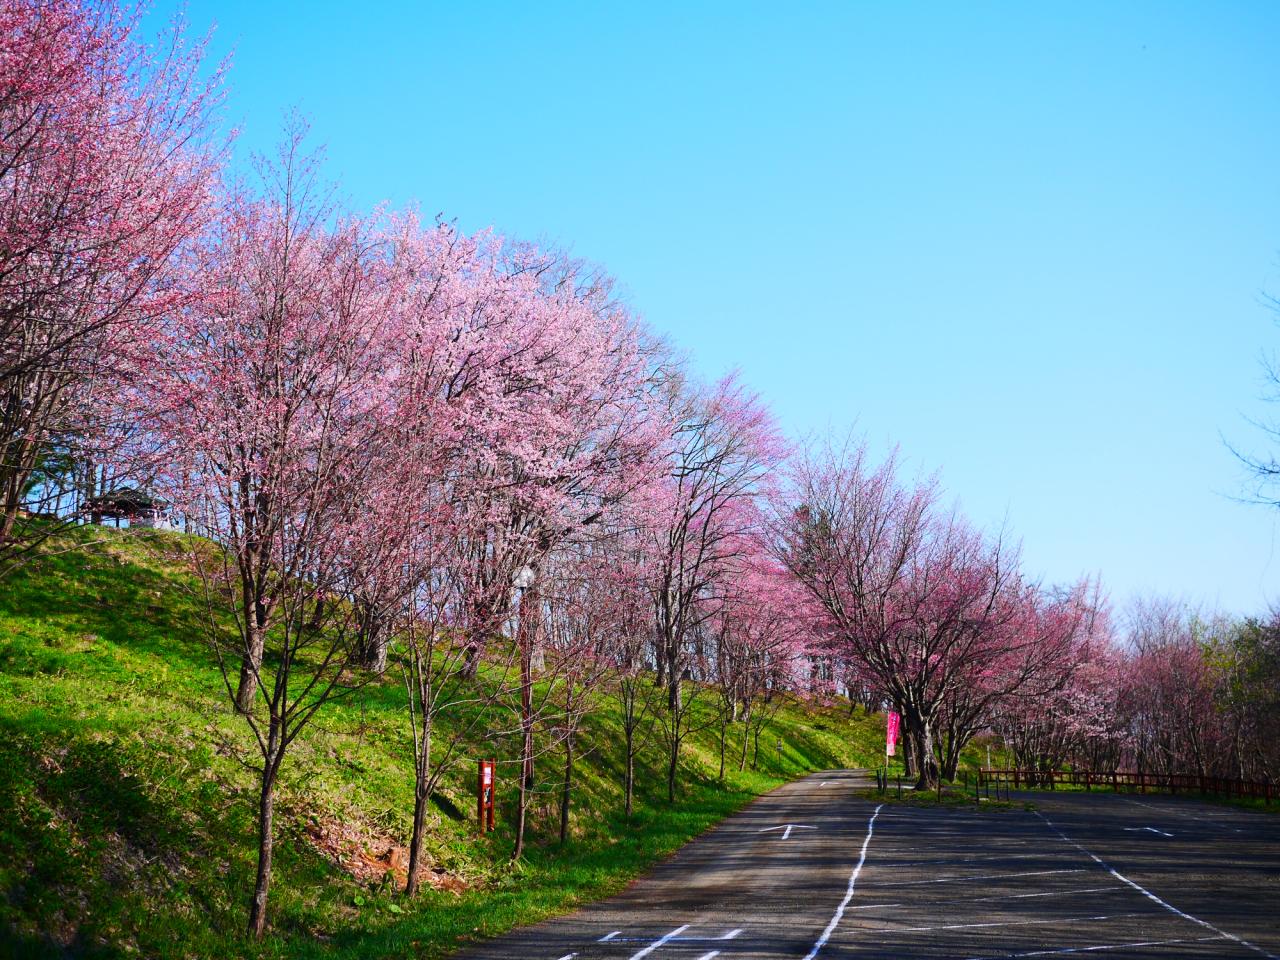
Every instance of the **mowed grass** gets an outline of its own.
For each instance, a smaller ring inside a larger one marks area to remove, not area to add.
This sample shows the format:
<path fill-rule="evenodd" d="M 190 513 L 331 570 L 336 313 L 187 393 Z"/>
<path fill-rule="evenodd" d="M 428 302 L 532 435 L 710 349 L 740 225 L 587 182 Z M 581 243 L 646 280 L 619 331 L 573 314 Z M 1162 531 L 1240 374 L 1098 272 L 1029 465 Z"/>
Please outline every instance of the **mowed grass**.
<path fill-rule="evenodd" d="M 559 752 L 540 757 L 528 855 L 519 865 L 509 863 L 515 795 L 509 764 L 499 767 L 499 830 L 482 838 L 473 829 L 474 760 L 484 755 L 512 761 L 519 744 L 477 734 L 435 798 L 428 848 L 432 887 L 410 901 L 401 895 L 388 868 L 408 839 L 414 785 L 403 694 L 395 671 L 326 710 L 295 744 L 281 783 L 269 936 L 259 944 L 242 935 L 256 857 L 254 746 L 244 723 L 230 712 L 222 679 L 206 643 L 198 584 L 185 565 L 183 536 L 85 528 L 56 543 L 38 563 L 0 583 L 0 957 L 440 957 L 463 945 L 611 893 L 760 793 L 812 770 L 875 764 L 883 747 L 883 717 L 849 713 L 847 705 L 787 704 L 762 732 L 758 771 L 735 769 L 743 726 L 731 730 L 729 774 L 719 783 L 718 727 L 711 723 L 687 744 L 679 803 L 666 804 L 663 759 L 655 741 L 640 758 L 636 814 L 623 819 L 619 716 L 611 699 L 600 697 L 580 736 L 571 838 L 563 849 L 558 842 Z M 713 697 L 697 701 L 695 725 L 710 721 Z"/>

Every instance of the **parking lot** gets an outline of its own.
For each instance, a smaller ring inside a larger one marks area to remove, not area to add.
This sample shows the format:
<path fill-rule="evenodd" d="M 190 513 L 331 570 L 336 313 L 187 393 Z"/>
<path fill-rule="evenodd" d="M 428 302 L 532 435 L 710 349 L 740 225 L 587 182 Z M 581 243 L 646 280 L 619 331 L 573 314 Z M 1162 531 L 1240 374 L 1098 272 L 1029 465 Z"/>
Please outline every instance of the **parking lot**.
<path fill-rule="evenodd" d="M 923 806 L 865 798 L 870 779 L 856 771 L 829 771 L 789 785 L 753 803 L 617 897 L 480 946 L 465 956 L 508 960 L 607 960 L 750 958 L 969 958 L 1043 957 L 1100 954 L 1110 957 L 1272 958 L 1280 954 L 1280 817 L 1180 798 L 1086 793 L 1015 794 L 1009 809 Z"/>

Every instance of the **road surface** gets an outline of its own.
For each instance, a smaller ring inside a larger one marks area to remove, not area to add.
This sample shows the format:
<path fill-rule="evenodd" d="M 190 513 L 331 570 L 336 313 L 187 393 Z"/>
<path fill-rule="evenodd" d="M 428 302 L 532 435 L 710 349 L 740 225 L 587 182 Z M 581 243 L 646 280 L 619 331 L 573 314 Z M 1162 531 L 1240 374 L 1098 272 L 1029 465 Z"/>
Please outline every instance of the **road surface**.
<path fill-rule="evenodd" d="M 619 896 L 477 946 L 460 956 L 480 960 L 693 960 L 876 958 L 886 960 L 1063 957 L 1280 958 L 1280 817 L 1167 797 L 1074 793 L 1013 794 L 1034 804 L 1035 810 L 920 807 L 871 801 L 857 794 L 874 785 L 867 772 L 829 770 L 791 783 L 761 798 L 685 848 Z"/>

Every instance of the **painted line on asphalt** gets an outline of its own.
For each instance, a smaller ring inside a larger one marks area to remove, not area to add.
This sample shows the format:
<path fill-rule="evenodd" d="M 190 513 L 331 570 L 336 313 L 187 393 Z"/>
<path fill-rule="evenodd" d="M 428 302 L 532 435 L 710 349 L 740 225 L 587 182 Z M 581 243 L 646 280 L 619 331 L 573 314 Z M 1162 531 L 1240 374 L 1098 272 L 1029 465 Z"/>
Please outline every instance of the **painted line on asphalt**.
<path fill-rule="evenodd" d="M 1154 915 L 1149 911 L 1143 912 L 1070 918 L 1054 918 L 1034 920 L 987 922 L 916 927 L 885 927 L 884 931 L 901 932 L 924 932 L 944 930 L 952 930 L 1052 924 L 1065 924 L 1101 921 Z"/>
<path fill-rule="evenodd" d="M 1122 892 L 1120 888 L 1113 885 L 1102 887 L 1088 887 L 1068 890 L 970 898 L 956 898 L 930 901 L 930 906 L 945 904 L 991 902 L 1019 899 L 1032 898 L 1060 897 L 1095 892 Z M 894 902 L 853 907 L 849 910 L 866 910 L 892 908 L 907 906 L 907 902 Z"/>
<path fill-rule="evenodd" d="M 845 896 L 837 908 L 832 918 L 804 960 L 814 960 L 827 941 L 841 919 L 854 893 L 857 879 L 866 859 L 868 847 L 873 835 L 875 821 L 885 804 L 877 806 L 868 821 L 867 830 L 857 863 L 853 869 L 849 879 Z"/>
<path fill-rule="evenodd" d="M 958 858 L 906 861 L 899 862 L 895 861 L 888 861 L 888 865 L 895 867 L 925 865 L 934 866 L 993 860 L 1004 860 L 1033 858 L 1046 856 L 1042 851 L 1037 853 L 1003 854 L 995 854 Z"/>
<path fill-rule="evenodd" d="M 573 960 L 577 955 L 576 951 L 575 953 L 569 953 L 557 959 L 559 960 Z"/>
<path fill-rule="evenodd" d="M 816 830 L 816 826 L 787 823 L 789 824 L 780 825 L 762 829 L 756 832 L 762 833 L 780 830 L 785 830 L 781 838 L 784 840 L 788 839 L 793 829 L 801 829 Z"/>
<path fill-rule="evenodd" d="M 638 960 L 652 953 L 680 934 L 690 926 L 689 924 L 684 924 L 660 938 L 649 946 L 633 954 L 630 960 Z"/>
<path fill-rule="evenodd" d="M 726 941 L 734 939 L 743 932 L 743 928 L 735 928 L 719 936 L 668 936 L 667 942 L 674 943 L 700 943 Z M 652 936 L 620 936 L 618 930 L 596 942 L 623 943 L 637 943 L 650 944 L 655 940 Z"/>
<path fill-rule="evenodd" d="M 1136 827 L 1122 828 L 1127 832 L 1136 832 L 1147 831 L 1155 833 L 1170 839 L 1175 835 L 1149 826 L 1145 826 L 1143 827 Z"/>
<path fill-rule="evenodd" d="M 1071 874 L 1087 872 L 1084 868 L 1072 868 L 1055 870 L 1007 873 L 987 875 L 967 876 L 925 880 L 884 882 L 875 884 L 875 888 L 946 883 L 1008 878 L 1062 874 Z"/>
<path fill-rule="evenodd" d="M 1218 934 L 1222 938 L 1228 939 L 1258 953 L 1270 960 L 1280 960 L 1276 956 L 1236 935 L 1227 932 L 1206 921 L 1185 912 L 1175 907 L 1134 881 L 1124 876 L 1096 855 L 1068 836 L 1039 811 L 1035 811 L 1036 815 L 1064 840 L 1084 853 L 1110 873 L 1113 877 L 1126 884 L 1172 913 Z"/>
<path fill-rule="evenodd" d="M 714 950 L 705 954 L 698 958 L 698 960 L 712 960 L 719 955 L 720 951 Z"/>
<path fill-rule="evenodd" d="M 1083 947 L 1052 949 L 969 958 L 967 960 L 1014 960 L 1020 958 L 1108 951 L 1112 950 L 1187 943 L 1205 942 L 1223 939 L 1225 937 L 1213 936 L 1214 937 L 1187 938 L 1099 945 Z"/>
<path fill-rule="evenodd" d="M 1211 824 L 1238 833 L 1246 832 L 1243 829 L 1226 825 L 1234 819 L 1229 815 L 1214 816 L 1198 815 L 1164 806 L 1152 804 L 1126 797 L 1118 797 L 1121 801 L 1164 813 Z"/>

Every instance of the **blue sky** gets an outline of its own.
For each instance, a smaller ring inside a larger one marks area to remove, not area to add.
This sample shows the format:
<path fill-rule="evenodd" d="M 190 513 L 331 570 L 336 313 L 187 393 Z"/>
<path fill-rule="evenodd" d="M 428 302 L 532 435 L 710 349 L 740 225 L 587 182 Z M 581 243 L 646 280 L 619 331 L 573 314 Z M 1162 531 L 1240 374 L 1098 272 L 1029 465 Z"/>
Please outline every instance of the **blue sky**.
<path fill-rule="evenodd" d="M 914 469 L 940 471 L 945 488 L 980 525 L 1008 524 L 1023 540 L 1027 569 L 1054 582 L 1097 571 L 1119 604 L 1135 593 L 1163 592 L 1236 612 L 1256 612 L 1280 597 L 1278 515 L 1235 502 L 1245 478 L 1221 439 L 1261 447 L 1244 417 L 1261 415 L 1259 354 L 1280 344 L 1280 330 L 1263 297 L 1280 292 L 1280 3 L 989 4 L 562 4 L 189 2 L 187 16 L 201 30 L 216 22 L 215 52 L 233 51 L 228 117 L 243 128 L 239 153 L 271 145 L 287 108 L 301 108 L 328 149 L 329 171 L 358 206 L 418 201 L 426 212 L 565 246 L 615 273 L 634 308 L 692 356 L 707 377 L 738 367 L 794 435 L 857 430 L 881 448 L 896 442 Z"/>

